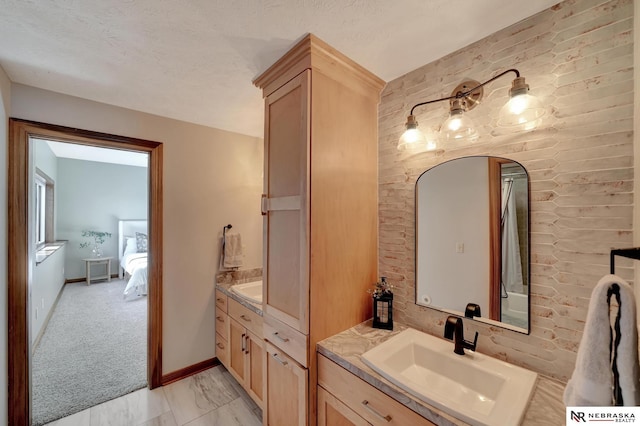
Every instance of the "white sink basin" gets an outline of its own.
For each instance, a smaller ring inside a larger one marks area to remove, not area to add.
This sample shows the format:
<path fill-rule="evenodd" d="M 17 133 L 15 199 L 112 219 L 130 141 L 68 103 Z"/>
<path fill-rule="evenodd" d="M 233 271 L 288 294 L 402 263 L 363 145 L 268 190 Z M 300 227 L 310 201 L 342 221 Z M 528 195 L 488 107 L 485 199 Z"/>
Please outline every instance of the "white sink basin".
<path fill-rule="evenodd" d="M 231 286 L 231 290 L 238 295 L 243 298 L 254 303 L 262 304 L 262 281 L 251 282 L 242 284 L 238 284 Z"/>
<path fill-rule="evenodd" d="M 481 354 L 466 350 L 464 356 L 454 354 L 454 343 L 413 329 L 407 329 L 362 355 L 363 361 L 387 379 L 416 397 L 472 425 L 502 426 L 520 423 L 532 394 L 538 374 Z"/>

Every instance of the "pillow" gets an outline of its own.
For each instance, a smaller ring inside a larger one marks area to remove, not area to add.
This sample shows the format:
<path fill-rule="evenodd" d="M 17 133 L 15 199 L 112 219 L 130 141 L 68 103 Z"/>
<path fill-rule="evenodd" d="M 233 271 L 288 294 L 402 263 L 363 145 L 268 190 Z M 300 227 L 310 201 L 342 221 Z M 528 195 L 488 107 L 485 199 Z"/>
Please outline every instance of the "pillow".
<path fill-rule="evenodd" d="M 137 253 L 137 241 L 135 237 L 127 237 L 126 240 L 126 245 L 123 254 Z"/>
<path fill-rule="evenodd" d="M 135 233 L 136 237 L 136 242 L 137 252 L 139 253 L 143 253 L 148 251 L 148 238 L 147 234 L 137 232 Z"/>

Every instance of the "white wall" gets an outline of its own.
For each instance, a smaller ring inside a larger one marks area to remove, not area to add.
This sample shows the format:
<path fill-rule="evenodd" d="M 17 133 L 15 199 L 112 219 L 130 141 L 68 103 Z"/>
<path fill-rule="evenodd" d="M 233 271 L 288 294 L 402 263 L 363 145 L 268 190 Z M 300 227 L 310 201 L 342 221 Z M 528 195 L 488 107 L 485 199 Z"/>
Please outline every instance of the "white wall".
<path fill-rule="evenodd" d="M 30 293 L 31 295 L 31 346 L 41 331 L 45 320 L 53 306 L 64 284 L 64 269 L 65 253 L 66 245 L 61 247 L 43 261 L 35 266 L 33 270 L 33 279 Z"/>
<path fill-rule="evenodd" d="M 418 237 L 417 258 L 417 297 L 429 296 L 432 306 L 460 312 L 463 316 L 467 303 L 476 303 L 480 305 L 483 315 L 488 316 L 489 310 L 488 284 L 490 280 L 489 271 L 489 212 L 488 161 L 486 157 L 472 157 L 457 160 L 436 166 L 421 176 L 418 186 L 419 192 L 417 211 L 421 219 L 420 226 L 416 229 Z M 457 251 L 458 244 L 462 244 L 462 252 Z"/>
<path fill-rule="evenodd" d="M 219 260 L 219 239 L 223 225 L 231 223 L 238 232 L 242 233 L 246 268 L 262 267 L 262 218 L 260 212 L 260 197 L 262 190 L 263 144 L 261 139 L 164 118 L 20 85 L 12 85 L 11 110 L 15 117 L 77 128 L 158 141 L 164 143 L 163 188 L 164 205 L 163 314 L 163 375 L 216 356 L 214 342 L 215 328 L 214 278 Z"/>
<path fill-rule="evenodd" d="M 57 162 L 58 168 L 58 177 L 55 188 L 58 199 L 58 238 L 69 241 L 67 248 L 65 266 L 65 279 L 85 278 L 85 265 L 82 259 L 91 256 L 92 247 L 80 248 L 80 244 L 91 240 L 81 236 L 82 230 L 91 230 L 109 232 L 113 235 L 102 246 L 104 256 L 110 256 L 118 260 L 118 219 L 146 219 L 148 202 L 148 168 L 98 162 L 59 158 Z M 111 273 L 115 275 L 118 271 L 117 261 L 112 261 Z"/>
<path fill-rule="evenodd" d="M 7 163 L 6 159 L 7 151 L 8 128 L 7 124 L 11 111 L 10 107 L 11 85 L 9 79 L 1 66 L 0 69 L 0 182 L 0 202 L 0 237 L 0 313 L 1 311 L 0 321 L 0 424 L 7 424 L 7 412 L 8 394 L 7 384 L 8 380 L 7 361 L 7 335 L 8 331 L 7 310 L 7 232 L 7 189 Z"/>
<path fill-rule="evenodd" d="M 46 142 L 42 140 L 34 140 L 31 145 L 34 152 L 34 162 L 36 167 L 46 174 L 53 180 L 55 181 L 57 176 L 57 158 Z"/>

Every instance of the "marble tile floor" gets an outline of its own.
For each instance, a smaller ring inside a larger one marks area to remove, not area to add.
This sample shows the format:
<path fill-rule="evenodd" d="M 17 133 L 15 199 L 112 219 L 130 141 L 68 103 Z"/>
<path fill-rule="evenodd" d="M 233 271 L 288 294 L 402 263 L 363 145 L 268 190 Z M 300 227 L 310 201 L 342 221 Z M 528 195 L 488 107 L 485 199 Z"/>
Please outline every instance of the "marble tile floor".
<path fill-rule="evenodd" d="M 50 423 L 46 426 L 201 426 L 215 425 L 226 426 L 262 426 L 262 412 L 259 408 L 223 366 L 221 365 L 154 390 L 142 389 Z"/>

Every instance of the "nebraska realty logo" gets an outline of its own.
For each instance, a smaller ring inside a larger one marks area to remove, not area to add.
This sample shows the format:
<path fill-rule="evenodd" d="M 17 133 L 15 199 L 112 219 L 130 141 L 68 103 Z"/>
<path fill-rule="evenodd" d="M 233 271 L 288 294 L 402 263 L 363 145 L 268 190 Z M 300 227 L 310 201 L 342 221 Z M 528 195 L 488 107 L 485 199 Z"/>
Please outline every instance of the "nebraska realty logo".
<path fill-rule="evenodd" d="M 566 407 L 566 425 L 574 425 L 595 422 L 599 424 L 608 423 L 634 423 L 638 420 L 640 423 L 640 407 Z"/>

